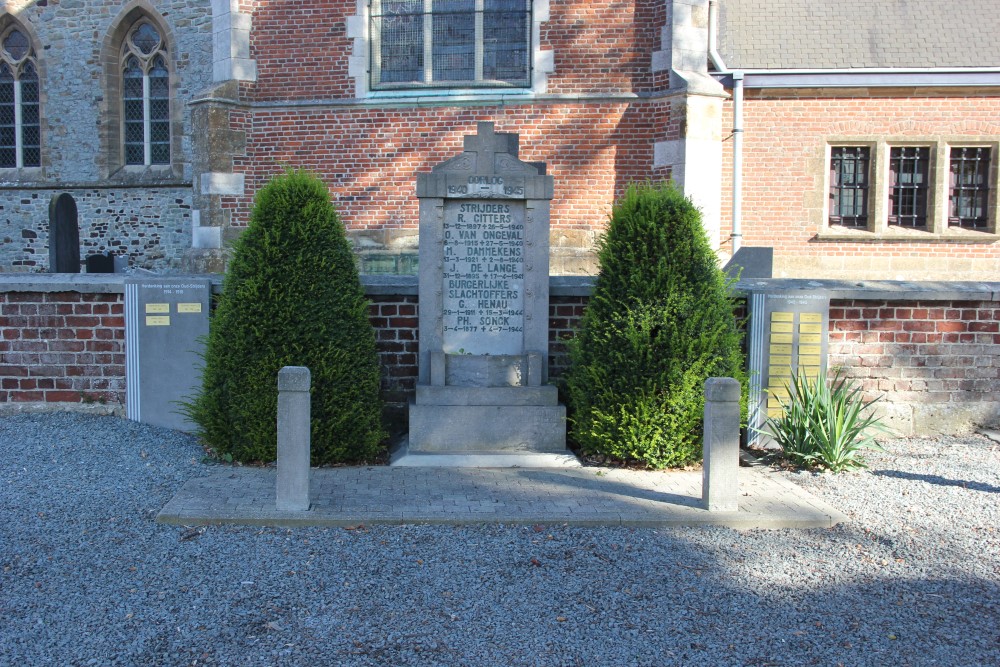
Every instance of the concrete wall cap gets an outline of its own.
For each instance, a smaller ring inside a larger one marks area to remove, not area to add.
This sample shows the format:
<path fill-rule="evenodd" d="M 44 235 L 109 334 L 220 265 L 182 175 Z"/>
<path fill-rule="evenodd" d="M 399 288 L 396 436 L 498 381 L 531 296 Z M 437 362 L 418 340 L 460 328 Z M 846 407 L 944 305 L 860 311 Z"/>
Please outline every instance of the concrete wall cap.
<path fill-rule="evenodd" d="M 285 366 L 278 372 L 278 391 L 299 391 L 308 392 L 310 389 L 311 377 L 310 371 L 307 367 L 297 366 Z"/>
<path fill-rule="evenodd" d="M 707 401 L 718 402 L 738 402 L 740 398 L 741 387 L 739 382 L 735 379 L 726 377 L 720 378 L 713 377 L 706 380 L 705 385 L 705 397 Z"/>

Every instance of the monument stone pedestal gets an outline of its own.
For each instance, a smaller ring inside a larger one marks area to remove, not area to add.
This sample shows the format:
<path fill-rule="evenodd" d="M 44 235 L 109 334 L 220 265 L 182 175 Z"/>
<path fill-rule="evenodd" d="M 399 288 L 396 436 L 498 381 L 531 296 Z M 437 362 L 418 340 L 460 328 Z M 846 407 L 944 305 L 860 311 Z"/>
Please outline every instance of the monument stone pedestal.
<path fill-rule="evenodd" d="M 545 174 L 545 164 L 522 162 L 518 157 L 518 135 L 493 132 L 493 123 L 479 123 L 477 135 L 465 137 L 464 152 L 418 176 L 417 193 L 420 200 L 419 257 L 419 379 L 415 397 L 410 406 L 408 448 L 393 460 L 393 465 L 473 465 L 492 466 L 570 465 L 576 460 L 566 449 L 565 407 L 559 404 L 556 387 L 546 384 L 548 359 L 549 202 L 553 195 L 553 178 Z"/>

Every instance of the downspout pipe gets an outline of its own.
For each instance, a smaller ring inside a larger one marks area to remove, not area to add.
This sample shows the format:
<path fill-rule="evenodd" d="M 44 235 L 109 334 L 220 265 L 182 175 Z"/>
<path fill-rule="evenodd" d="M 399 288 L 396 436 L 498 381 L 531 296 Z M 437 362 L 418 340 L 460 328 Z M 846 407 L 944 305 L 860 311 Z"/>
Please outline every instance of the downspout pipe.
<path fill-rule="evenodd" d="M 729 71 L 717 49 L 718 17 L 718 0 L 709 0 L 708 27 L 708 55 L 713 66 L 718 74 L 731 74 L 733 81 L 733 127 L 732 131 L 733 143 L 731 234 L 731 250 L 734 255 L 742 245 L 742 192 L 743 116 L 743 93 L 744 75 L 742 71 Z"/>

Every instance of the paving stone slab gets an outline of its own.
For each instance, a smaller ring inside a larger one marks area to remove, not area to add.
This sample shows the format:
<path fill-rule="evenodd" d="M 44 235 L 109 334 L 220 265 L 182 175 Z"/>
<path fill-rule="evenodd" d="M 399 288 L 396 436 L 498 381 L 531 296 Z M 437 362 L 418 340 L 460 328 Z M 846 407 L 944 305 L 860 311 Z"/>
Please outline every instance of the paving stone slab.
<path fill-rule="evenodd" d="M 381 523 L 473 524 L 496 523 L 638 526 L 726 526 L 739 529 L 831 527 L 847 520 L 846 516 L 805 490 L 763 468 L 741 468 L 739 472 L 740 502 L 737 512 L 709 512 L 701 506 L 701 471 L 654 472 L 595 467 L 573 469 L 369 467 L 311 469 L 311 509 L 302 512 L 278 511 L 275 506 L 275 468 L 225 467 L 212 470 L 207 476 L 189 480 L 158 514 L 158 522 L 183 525 L 232 524 L 283 526 L 344 526 Z"/>

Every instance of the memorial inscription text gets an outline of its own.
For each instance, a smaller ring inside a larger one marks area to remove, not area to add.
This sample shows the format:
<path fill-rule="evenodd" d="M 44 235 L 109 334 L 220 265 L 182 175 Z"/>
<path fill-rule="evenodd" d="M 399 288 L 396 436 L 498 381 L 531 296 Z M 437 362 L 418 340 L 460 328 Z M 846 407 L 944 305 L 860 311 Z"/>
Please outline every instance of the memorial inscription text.
<path fill-rule="evenodd" d="M 491 354 L 517 354 L 523 352 L 524 302 L 524 235 L 525 205 L 519 201 L 461 200 L 456 201 L 446 200 L 444 211 L 443 323 L 444 351 L 450 353 Z"/>

